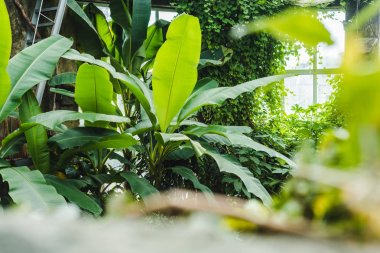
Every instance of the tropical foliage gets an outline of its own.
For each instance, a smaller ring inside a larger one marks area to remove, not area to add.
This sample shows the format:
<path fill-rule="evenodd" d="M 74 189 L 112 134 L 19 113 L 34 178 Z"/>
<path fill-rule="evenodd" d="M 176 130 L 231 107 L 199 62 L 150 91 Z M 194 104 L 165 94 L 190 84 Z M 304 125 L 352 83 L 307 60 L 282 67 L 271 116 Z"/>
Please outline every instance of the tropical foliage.
<path fill-rule="evenodd" d="M 199 110 L 206 106 L 220 106 L 228 99 L 232 100 L 244 94 L 291 76 L 284 74 L 265 77 L 241 83 L 231 87 L 219 87 L 218 82 L 208 78 L 198 78 L 198 69 L 206 66 L 223 64 L 229 51 L 225 48 L 220 59 L 208 58 L 207 51 L 202 53 L 202 36 L 198 17 L 186 14 L 180 15 L 169 24 L 163 20 L 147 27 L 151 9 L 149 1 L 111 0 L 110 5 L 112 21 L 108 21 L 100 10 L 92 3 L 82 7 L 73 0 L 67 2 L 82 31 L 75 38 L 79 51 L 72 49 L 73 41 L 62 36 L 53 36 L 27 48 L 7 62 L 9 53 L 5 52 L 2 67 L 6 66 L 11 82 L 10 87 L 5 72 L 1 88 L 5 93 L 1 95 L 0 122 L 11 116 L 21 120 L 21 127 L 2 140 L 0 151 L 2 185 L 7 190 L 1 197 L 3 204 L 23 204 L 33 209 L 46 210 L 69 201 L 97 216 L 103 212 L 105 200 L 111 193 L 131 190 L 137 199 L 144 199 L 150 195 L 174 187 L 189 186 L 210 196 L 213 188 L 199 176 L 199 165 L 212 160 L 227 187 L 233 186 L 236 191 L 223 191 L 235 195 L 259 198 L 268 207 L 273 199 L 256 175 L 266 166 L 262 159 L 253 166 L 243 157 L 249 152 L 255 152 L 258 156 L 263 154 L 282 166 L 287 166 L 287 171 L 295 166 L 294 162 L 286 156 L 257 142 L 248 136 L 253 130 L 247 126 L 229 126 L 199 122 L 195 116 Z M 81 111 L 57 110 L 42 112 L 34 96 L 33 87 L 46 79 L 52 87 L 51 91 L 70 97 L 79 107 Z M 53 77 L 55 67 L 61 57 L 78 63 L 78 72 L 62 73 Z M 315 25 L 315 36 L 306 40 L 315 44 L 321 42 L 330 42 L 326 29 L 320 25 Z M 21 166 L 12 157 L 25 143 L 31 159 Z M 275 17 L 271 22 L 294 22 L 297 13 L 289 13 L 280 19 Z M 270 23 L 264 19 L 250 25 L 270 31 Z M 66 122 L 79 121 L 78 127 L 68 128 Z M 301 40 L 305 38 L 301 29 L 294 37 Z M 275 34 L 288 33 L 287 29 L 280 27 Z M 319 24 L 317 19 L 310 19 L 311 24 Z M 10 40 L 10 34 L 6 34 L 5 42 Z M 66 89 L 68 83 L 74 91 Z M 35 195 L 29 196 L 31 190 Z"/>

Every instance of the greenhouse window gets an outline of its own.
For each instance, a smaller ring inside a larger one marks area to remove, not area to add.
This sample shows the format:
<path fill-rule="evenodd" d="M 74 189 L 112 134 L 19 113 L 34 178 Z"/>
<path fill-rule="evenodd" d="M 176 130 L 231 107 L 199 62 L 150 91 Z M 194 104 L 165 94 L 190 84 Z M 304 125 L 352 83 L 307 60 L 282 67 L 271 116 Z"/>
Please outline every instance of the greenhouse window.
<path fill-rule="evenodd" d="M 304 75 L 288 78 L 285 81 L 285 85 L 288 90 L 288 93 L 284 100 L 284 105 L 286 113 L 291 113 L 293 105 L 298 105 L 305 108 L 310 105 L 325 102 L 329 99 L 332 89 L 330 82 L 337 75 L 331 74 L 320 74 L 321 71 L 334 73 L 334 69 L 339 67 L 344 52 L 345 42 L 345 32 L 343 23 L 345 19 L 345 13 L 340 10 L 330 10 L 328 11 L 320 12 L 320 19 L 326 27 L 332 34 L 332 38 L 335 43 L 331 45 L 320 44 L 312 53 L 301 47 L 298 51 L 297 56 L 289 56 L 286 65 L 287 73 L 297 72 L 310 73 L 310 75 Z"/>

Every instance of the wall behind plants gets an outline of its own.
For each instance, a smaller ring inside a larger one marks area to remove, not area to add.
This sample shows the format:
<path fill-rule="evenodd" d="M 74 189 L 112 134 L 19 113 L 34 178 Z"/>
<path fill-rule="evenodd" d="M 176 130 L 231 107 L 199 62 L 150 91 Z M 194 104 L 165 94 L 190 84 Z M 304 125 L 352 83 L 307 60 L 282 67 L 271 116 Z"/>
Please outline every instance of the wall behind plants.
<path fill-rule="evenodd" d="M 179 13 L 185 12 L 199 17 L 203 34 L 203 45 L 204 49 L 216 49 L 222 46 L 232 49 L 234 53 L 231 59 L 222 67 L 208 67 L 200 71 L 200 77 L 210 77 L 218 81 L 221 86 L 233 86 L 244 82 L 273 74 L 283 70 L 284 66 L 284 46 L 280 43 L 269 36 L 265 34 L 244 37 L 242 40 L 234 40 L 230 38 L 229 33 L 231 27 L 236 24 L 251 21 L 260 17 L 274 14 L 289 6 L 289 0 L 227 0 L 223 1 L 207 0 L 202 1 L 182 0 L 172 0 L 171 2 Z M 198 115 L 203 122 L 220 124 L 249 125 L 255 129 L 254 115 L 258 113 L 262 115 L 268 114 L 277 108 L 281 108 L 281 98 L 283 90 L 281 85 L 277 85 L 279 89 L 271 89 L 266 92 L 261 91 L 255 92 L 254 99 L 252 99 L 252 94 L 247 94 L 234 101 L 228 101 L 221 108 L 204 110 Z M 260 104 L 260 108 L 256 107 Z"/>

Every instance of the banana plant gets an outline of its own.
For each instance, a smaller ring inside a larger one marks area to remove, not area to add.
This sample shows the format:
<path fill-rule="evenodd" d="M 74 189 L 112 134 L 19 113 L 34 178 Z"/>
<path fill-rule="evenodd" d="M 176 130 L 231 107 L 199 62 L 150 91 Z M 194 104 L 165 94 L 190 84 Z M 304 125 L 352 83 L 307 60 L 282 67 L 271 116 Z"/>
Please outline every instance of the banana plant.
<path fill-rule="evenodd" d="M 19 107 L 20 119 L 24 122 L 28 121 L 31 116 L 41 113 L 35 98 L 34 93 L 30 90 L 39 82 L 50 78 L 61 55 L 71 47 L 72 41 L 60 36 L 54 36 L 31 47 L 23 51 L 14 57 L 8 62 L 10 56 L 12 36 L 8 13 L 4 1 L 0 1 L 0 30 L 2 31 L 0 35 L 0 123 L 4 121 L 9 116 Z M 49 171 L 49 155 L 46 144 L 47 138 L 46 132 L 44 128 L 39 125 L 34 128 L 29 127 L 24 131 L 28 148 L 33 160 L 34 166 L 36 170 L 32 171 L 27 167 L 23 166 L 19 167 L 13 167 L 5 158 L 10 155 L 9 151 L 14 150 L 14 145 L 6 145 L 5 141 L 9 136 L 5 138 L 0 146 L 1 159 L 0 172 L 0 185 L 3 189 L 0 198 L 2 204 L 6 202 L 9 204 L 14 203 L 23 205 L 33 210 L 44 211 L 49 211 L 52 209 L 66 204 L 65 198 L 58 194 L 55 188 L 46 182 L 42 173 Z M 23 138 L 17 138 L 17 143 L 19 147 L 25 143 Z"/>
<path fill-rule="evenodd" d="M 291 75 L 281 75 L 263 78 L 245 83 L 232 87 L 218 87 L 217 83 L 210 79 L 204 79 L 197 82 L 197 72 L 201 51 L 201 33 L 198 19 L 190 15 L 184 14 L 172 21 L 169 27 L 164 44 L 159 49 L 154 61 L 152 77 L 152 91 L 146 83 L 130 73 L 120 73 L 111 65 L 88 55 L 72 50 L 66 53 L 63 57 L 69 59 L 87 63 L 80 66 L 79 73 L 91 66 L 98 71 L 103 68 L 111 75 L 101 82 L 105 85 L 109 85 L 109 80 L 117 80 L 119 84 L 130 90 L 139 102 L 141 112 L 141 116 L 137 122 L 115 124 L 107 126 L 112 131 L 112 127 L 122 134 L 129 134 L 136 139 L 136 143 L 127 149 L 134 151 L 136 157 L 140 157 L 143 165 L 137 168 L 135 164 L 123 166 L 125 171 L 135 172 L 140 176 L 145 178 L 159 190 L 163 189 L 162 183 L 166 171 L 171 171 L 192 182 L 195 187 L 207 193 L 209 189 L 196 180 L 196 174 L 187 168 L 179 166 L 170 167 L 168 161 L 173 156 L 184 156 L 181 152 L 185 149 L 191 151 L 187 158 L 193 156 L 200 159 L 204 156 L 208 156 L 214 159 L 223 173 L 233 174 L 242 181 L 248 191 L 263 200 L 266 204 L 270 204 L 270 195 L 248 169 L 240 165 L 235 158 L 225 154 L 220 154 L 218 150 L 213 148 L 213 144 L 250 148 L 265 152 L 294 166 L 291 160 L 275 151 L 256 142 L 245 135 L 251 131 L 250 127 L 207 125 L 191 120 L 193 115 L 203 106 L 220 105 L 227 99 L 233 99 L 246 92 L 250 92 L 257 88 L 279 81 Z M 80 150 L 87 150 L 86 146 L 88 141 L 96 142 L 102 135 L 88 133 L 96 129 L 83 129 L 79 130 L 67 129 L 49 140 L 70 154 L 65 158 L 70 157 L 72 147 L 63 140 L 74 134 L 78 137 L 82 136 L 85 141 L 73 145 Z M 86 100 L 103 99 L 94 95 L 90 89 L 84 92 L 80 88 L 76 88 L 74 96 L 87 96 Z M 103 157 L 103 161 L 115 155 L 114 150 L 121 147 L 113 147 L 109 146 Z M 85 80 L 77 79 L 75 85 L 80 87 Z M 93 85 L 86 84 L 85 87 L 92 89 Z M 102 80 L 94 78 L 95 82 Z M 103 91 L 102 96 L 106 95 Z"/>

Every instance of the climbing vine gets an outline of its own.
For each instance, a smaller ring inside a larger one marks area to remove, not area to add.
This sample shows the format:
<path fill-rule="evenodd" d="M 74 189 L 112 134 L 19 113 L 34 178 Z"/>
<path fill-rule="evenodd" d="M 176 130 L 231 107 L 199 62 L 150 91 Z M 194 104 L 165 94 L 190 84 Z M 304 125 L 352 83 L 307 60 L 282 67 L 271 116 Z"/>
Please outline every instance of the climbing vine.
<path fill-rule="evenodd" d="M 200 71 L 200 77 L 210 77 L 218 81 L 220 86 L 233 86 L 243 82 L 274 74 L 280 72 L 284 69 L 284 47 L 285 46 L 268 35 L 262 34 L 246 37 L 240 40 L 234 40 L 230 37 L 229 33 L 232 26 L 239 23 L 245 23 L 256 19 L 260 17 L 272 15 L 282 10 L 290 5 L 289 0 L 277 0 L 273 1 L 261 0 L 228 0 L 224 1 L 206 0 L 202 1 L 180 0 L 171 0 L 179 14 L 185 12 L 199 17 L 201 24 L 203 34 L 203 45 L 204 49 L 208 49 L 215 50 L 222 46 L 229 48 L 233 50 L 233 56 L 226 64 L 220 67 L 208 67 Z M 256 91 L 252 98 L 252 94 L 247 94 L 234 101 L 228 101 L 220 108 L 208 108 L 202 111 L 198 117 L 203 121 L 208 123 L 223 124 L 248 125 L 255 129 L 255 115 L 269 115 L 272 111 L 281 108 L 283 89 L 282 84 L 277 84 L 275 89 L 260 90 Z"/>

